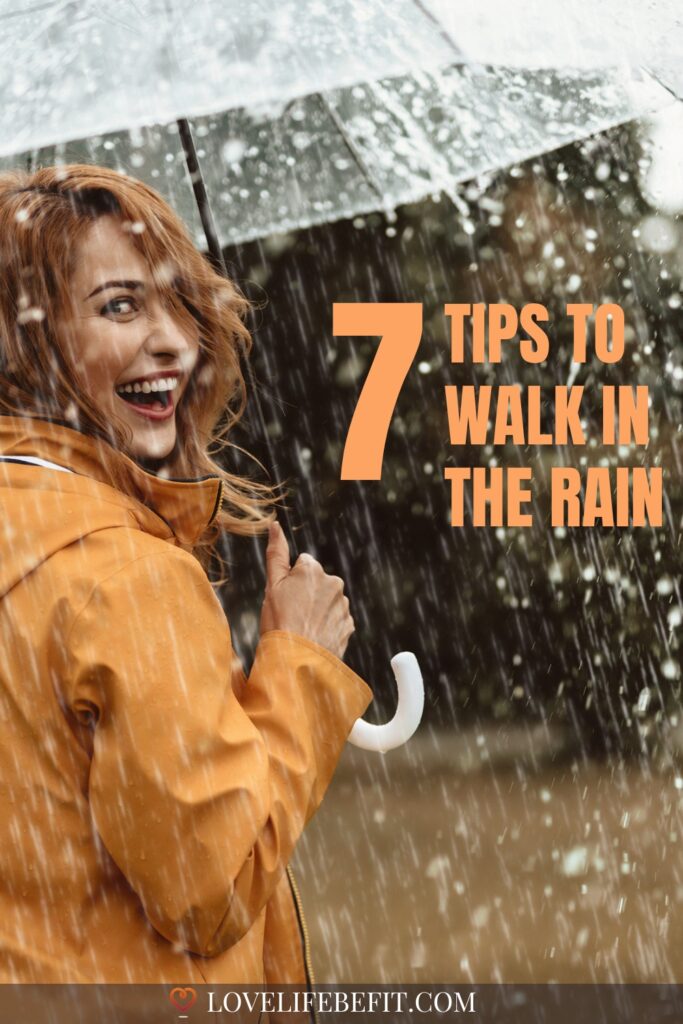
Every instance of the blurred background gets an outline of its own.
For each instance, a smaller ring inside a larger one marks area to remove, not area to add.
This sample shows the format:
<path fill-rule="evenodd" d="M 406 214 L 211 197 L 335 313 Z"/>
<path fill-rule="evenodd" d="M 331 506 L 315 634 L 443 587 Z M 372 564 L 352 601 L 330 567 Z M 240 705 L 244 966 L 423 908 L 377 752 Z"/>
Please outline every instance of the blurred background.
<path fill-rule="evenodd" d="M 346 659 L 376 689 L 377 720 L 390 712 L 394 698 L 387 660 L 400 648 L 417 652 L 428 688 L 425 726 L 405 749 L 380 758 L 349 749 L 335 782 L 297 857 L 319 976 L 323 980 L 624 981 L 680 981 L 681 905 L 683 898 L 680 661 L 681 405 L 683 366 L 681 278 L 683 274 L 681 113 L 675 108 L 656 118 L 634 122 L 461 186 L 455 203 L 446 197 L 275 238 L 229 251 L 231 267 L 260 308 L 254 361 L 262 388 L 277 411 L 268 424 L 280 471 L 289 482 L 298 549 L 314 550 L 329 570 L 344 575 L 358 626 Z M 418 357 L 402 390 L 388 438 L 382 482 L 339 482 L 344 434 L 377 342 L 331 337 L 333 301 L 423 301 L 425 329 Z M 446 383 L 536 383 L 546 386 L 548 425 L 552 429 L 552 387 L 573 375 L 585 388 L 588 448 L 450 449 L 443 396 Z M 665 522 L 662 529 L 550 529 L 546 483 L 551 464 L 664 466 Z M 499 367 L 453 366 L 443 303 L 540 301 L 550 310 L 551 357 L 537 368 L 520 361 L 512 344 Z M 534 526 L 530 529 L 452 529 L 444 465 L 477 463 L 533 466 Z M 627 353 L 619 364 L 572 367 L 565 304 L 619 302 L 627 317 Z M 607 383 L 648 384 L 652 400 L 649 449 L 600 447 L 599 386 Z M 247 600 L 241 563 L 225 601 L 241 645 L 254 644 L 260 573 Z M 268 462 L 253 429 L 243 443 Z"/>
<path fill-rule="evenodd" d="M 390 19 L 380 0 L 354 4 L 354 31 L 345 36 L 344 0 L 324 6 L 287 1 L 273 18 L 233 19 L 232 5 L 216 5 L 215 45 L 228 38 L 232 50 L 216 57 L 209 42 L 180 44 L 193 25 L 193 13 L 167 3 L 176 16 L 155 33 L 121 0 L 105 19 L 87 2 L 77 11 L 45 3 L 39 89 L 22 74 L 24 48 L 37 42 L 22 30 L 23 12 L 5 18 L 0 50 L 13 48 L 15 63 L 0 62 L 0 168 L 83 161 L 111 166 L 150 182 L 176 206 L 200 248 L 207 244 L 191 190 L 202 175 L 188 172 L 179 114 L 187 114 L 213 213 L 215 238 L 231 275 L 253 302 L 252 400 L 234 439 L 288 487 L 287 525 L 293 549 L 310 551 L 345 582 L 357 628 L 345 658 L 376 692 L 368 717 L 381 722 L 396 703 L 388 659 L 400 649 L 416 652 L 426 683 L 425 723 L 405 748 L 382 757 L 347 748 L 325 802 L 295 854 L 319 982 L 670 982 L 683 980 L 679 952 L 683 938 L 681 644 L 681 405 L 683 389 L 683 85 L 668 3 L 647 4 L 647 32 L 633 20 L 640 5 L 607 5 L 594 15 L 619 20 L 619 32 L 566 35 L 559 4 L 549 4 L 548 34 L 532 35 L 539 4 L 515 5 L 515 23 L 498 4 L 478 4 L 503 26 L 498 37 L 471 18 L 455 25 L 446 4 L 400 1 Z M 423 302 L 424 328 L 420 349 L 400 394 L 387 441 L 381 482 L 340 482 L 343 441 L 378 340 L 332 336 L 333 302 Z M 445 384 L 542 384 L 550 429 L 554 384 L 583 383 L 587 447 L 451 448 L 443 390 Z M 547 482 L 554 464 L 664 467 L 665 519 L 662 529 L 551 529 Z M 498 366 L 451 365 L 447 302 L 540 302 L 550 310 L 550 358 L 538 367 L 521 362 L 513 342 Z M 451 528 L 447 465 L 533 466 L 534 525 L 531 529 Z M 231 576 L 221 593 L 236 647 L 248 669 L 258 637 L 265 543 L 228 537 L 224 549 Z M 566 303 L 618 303 L 625 309 L 627 349 L 619 364 L 572 364 Z M 602 448 L 599 440 L 600 389 L 605 384 L 648 384 L 651 400 L 649 447 Z M 155 116 L 138 110 L 135 89 L 119 110 L 103 90 L 104 68 L 121 96 L 127 67 L 154 88 Z M 192 100 L 173 103 L 177 53 L 183 56 Z M 228 455 L 229 468 L 263 478 L 263 471 L 236 450 Z M 146 49 L 157 36 L 169 44 L 154 62 Z M 558 52 L 570 54 L 581 70 L 557 69 Z M 533 40 L 545 62 L 530 62 L 524 40 Z M 295 37 L 299 62 L 278 59 Z M 611 47 L 611 68 L 597 70 L 603 45 Z M 231 101 L 217 87 L 222 75 L 235 90 Z M 219 98 L 210 102 L 195 93 L 202 85 Z"/>

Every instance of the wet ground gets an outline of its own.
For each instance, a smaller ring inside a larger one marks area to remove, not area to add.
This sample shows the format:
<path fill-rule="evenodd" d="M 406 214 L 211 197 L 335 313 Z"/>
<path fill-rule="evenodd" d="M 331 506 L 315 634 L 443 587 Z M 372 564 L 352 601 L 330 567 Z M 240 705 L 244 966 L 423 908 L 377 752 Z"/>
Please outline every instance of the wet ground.
<path fill-rule="evenodd" d="M 413 740 L 409 749 L 382 757 L 347 748 L 325 802 L 300 845 L 296 859 L 318 982 L 362 982 L 670 982 L 683 980 L 683 780 L 674 768 L 613 767 L 593 763 L 581 764 L 561 749 L 561 738 L 537 731 L 426 735 Z"/>

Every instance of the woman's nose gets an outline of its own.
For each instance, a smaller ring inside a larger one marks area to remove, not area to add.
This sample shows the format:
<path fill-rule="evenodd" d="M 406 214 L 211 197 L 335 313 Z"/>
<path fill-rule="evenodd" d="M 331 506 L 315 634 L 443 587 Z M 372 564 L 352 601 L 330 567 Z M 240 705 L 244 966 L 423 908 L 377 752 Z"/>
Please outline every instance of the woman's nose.
<path fill-rule="evenodd" d="M 168 354 L 179 355 L 191 349 L 192 341 L 187 330 L 179 321 L 177 315 L 159 303 L 149 311 L 149 327 L 145 344 L 150 354 L 157 355 Z"/>

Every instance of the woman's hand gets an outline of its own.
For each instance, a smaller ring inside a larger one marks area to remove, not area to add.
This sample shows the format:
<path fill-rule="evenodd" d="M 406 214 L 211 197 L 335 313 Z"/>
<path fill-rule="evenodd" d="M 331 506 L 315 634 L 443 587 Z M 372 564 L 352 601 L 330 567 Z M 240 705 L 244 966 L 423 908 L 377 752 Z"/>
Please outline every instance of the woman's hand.
<path fill-rule="evenodd" d="M 326 574 L 319 562 L 308 554 L 301 554 L 292 568 L 288 544 L 280 523 L 274 523 L 270 529 L 266 557 L 267 578 L 265 596 L 261 614 L 260 634 L 270 630 L 281 630 L 293 633 L 308 639 L 327 649 L 339 658 L 343 657 L 349 639 L 355 628 L 349 609 L 349 602 L 343 592 L 344 584 L 340 578 Z"/>

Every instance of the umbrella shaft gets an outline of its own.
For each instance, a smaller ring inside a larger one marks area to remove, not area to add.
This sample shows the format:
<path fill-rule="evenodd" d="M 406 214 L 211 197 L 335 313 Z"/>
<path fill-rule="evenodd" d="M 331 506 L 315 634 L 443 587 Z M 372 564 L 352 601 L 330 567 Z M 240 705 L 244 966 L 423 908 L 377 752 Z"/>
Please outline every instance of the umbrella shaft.
<path fill-rule="evenodd" d="M 209 258 L 216 271 L 224 277 L 229 277 L 222 249 L 216 228 L 191 129 L 187 119 L 181 118 L 177 123 L 196 202 L 206 239 Z M 272 442 L 269 436 L 265 414 L 250 361 L 246 359 L 246 373 L 253 401 L 267 449 L 272 472 L 278 483 L 281 478 Z M 278 514 L 287 527 L 290 538 L 290 547 L 296 555 L 296 544 L 289 517 L 286 508 L 281 507 Z"/>
<path fill-rule="evenodd" d="M 224 276 L 227 276 L 223 255 L 199 162 L 192 134 L 188 120 L 184 118 L 177 121 L 178 128 L 186 159 L 186 163 L 199 213 L 207 243 L 209 257 L 216 270 Z"/>

